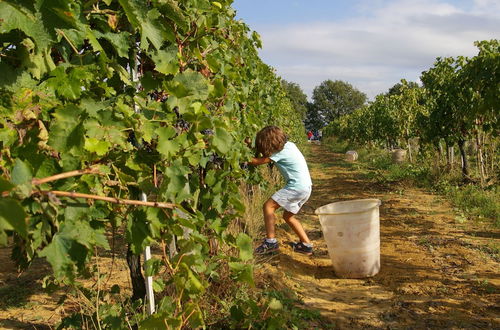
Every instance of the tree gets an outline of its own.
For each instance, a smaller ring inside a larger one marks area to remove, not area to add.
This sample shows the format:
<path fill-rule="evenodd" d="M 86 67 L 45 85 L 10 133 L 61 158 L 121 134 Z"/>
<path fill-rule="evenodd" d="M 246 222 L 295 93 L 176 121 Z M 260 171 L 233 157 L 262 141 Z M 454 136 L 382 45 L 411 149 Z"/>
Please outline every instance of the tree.
<path fill-rule="evenodd" d="M 307 95 L 303 91 L 299 85 L 293 82 L 289 82 L 285 80 L 282 80 L 282 86 L 291 102 L 293 107 L 296 111 L 301 121 L 305 121 L 307 110 Z"/>
<path fill-rule="evenodd" d="M 350 113 L 364 105 L 367 99 L 366 95 L 358 90 L 349 83 L 338 80 L 334 81 L 330 80 L 326 80 L 314 89 L 312 98 L 314 105 L 310 110 L 317 113 L 308 114 L 308 117 L 312 117 L 317 118 L 322 121 L 322 127 L 337 118 Z"/>
<path fill-rule="evenodd" d="M 411 82 L 399 82 L 390 88 L 386 94 L 388 96 L 395 95 L 399 95 L 403 93 L 403 87 L 405 87 L 405 89 L 410 88 L 419 88 L 419 87 L 418 83 L 409 81 Z"/>

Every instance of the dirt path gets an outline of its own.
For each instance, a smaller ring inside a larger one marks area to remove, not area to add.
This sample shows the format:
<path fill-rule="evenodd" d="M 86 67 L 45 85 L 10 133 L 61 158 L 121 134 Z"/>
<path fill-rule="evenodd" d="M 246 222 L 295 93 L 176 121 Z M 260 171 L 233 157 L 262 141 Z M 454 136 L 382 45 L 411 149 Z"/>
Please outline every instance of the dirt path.
<path fill-rule="evenodd" d="M 297 292 L 307 306 L 320 310 L 323 315 L 332 320 L 338 329 L 462 329 L 500 329 L 500 271 L 498 256 L 500 231 L 469 222 L 457 223 L 452 208 L 441 198 L 418 189 L 389 185 L 373 184 L 362 171 L 343 161 L 343 155 L 330 153 L 325 147 L 311 145 L 308 160 L 314 184 L 312 196 L 299 216 L 315 245 L 315 254 L 311 257 L 293 253 L 289 247 L 282 248 L 282 253 L 258 264 L 256 277 L 281 288 L 287 287 Z M 381 233 L 381 272 L 372 278 L 358 280 L 337 278 L 333 271 L 317 217 L 312 212 L 317 208 L 331 202 L 361 198 L 379 198 L 382 202 L 380 209 Z M 49 329 L 48 324 L 56 324 L 68 311 L 57 304 L 62 292 L 49 296 L 40 289 L 42 277 L 50 273 L 50 266 L 41 260 L 37 261 L 29 271 L 18 276 L 9 257 L 10 253 L 6 248 L 0 251 L 0 329 L 26 328 Z M 125 260 L 120 259 L 114 267 L 113 281 L 125 288 L 130 287 Z M 278 229 L 279 238 L 284 242 L 296 239 L 283 222 Z M 110 263 L 111 258 L 103 258 L 102 263 Z"/>
<path fill-rule="evenodd" d="M 308 160 L 313 181 L 313 194 L 299 216 L 315 245 L 315 254 L 311 257 L 295 254 L 286 246 L 280 254 L 259 265 L 259 273 L 271 276 L 278 287 L 283 286 L 294 289 L 307 306 L 320 310 L 323 315 L 333 320 L 338 328 L 432 329 L 487 329 L 500 328 L 500 278 L 498 254 L 493 252 L 500 242 L 500 231 L 468 222 L 461 224 L 456 222 L 452 207 L 441 198 L 418 189 L 371 183 L 361 171 L 343 161 L 343 155 L 330 153 L 325 147 L 312 144 Z M 382 202 L 380 209 L 381 233 L 381 269 L 379 274 L 372 278 L 362 279 L 341 279 L 335 276 L 317 217 L 313 213 L 314 209 L 331 202 L 362 198 L 379 198 Z M 282 223 L 278 232 L 282 242 L 295 240 L 294 234 Z"/>

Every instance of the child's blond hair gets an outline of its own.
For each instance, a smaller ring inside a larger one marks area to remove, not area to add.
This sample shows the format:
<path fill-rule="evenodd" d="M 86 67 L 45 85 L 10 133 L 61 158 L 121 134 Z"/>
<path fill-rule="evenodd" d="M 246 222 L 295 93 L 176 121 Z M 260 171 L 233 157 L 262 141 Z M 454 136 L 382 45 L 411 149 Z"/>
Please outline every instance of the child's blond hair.
<path fill-rule="evenodd" d="M 262 129 L 257 133 L 256 138 L 256 148 L 258 153 L 262 154 L 263 157 L 269 157 L 273 154 L 282 150 L 284 146 L 287 141 L 287 138 L 283 131 L 277 126 L 267 126 Z"/>

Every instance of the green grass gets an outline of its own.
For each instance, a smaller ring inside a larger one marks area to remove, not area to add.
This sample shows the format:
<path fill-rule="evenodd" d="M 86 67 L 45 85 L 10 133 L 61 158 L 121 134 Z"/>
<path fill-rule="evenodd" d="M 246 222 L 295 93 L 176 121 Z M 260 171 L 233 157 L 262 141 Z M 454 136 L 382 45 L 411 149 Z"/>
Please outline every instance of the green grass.
<path fill-rule="evenodd" d="M 497 189 L 489 190 L 484 190 L 479 187 L 471 185 L 460 187 L 452 187 L 448 190 L 451 200 L 455 206 L 464 212 L 467 216 L 472 217 L 489 219 L 493 220 L 493 224 L 497 227 L 500 227 L 500 194 Z"/>

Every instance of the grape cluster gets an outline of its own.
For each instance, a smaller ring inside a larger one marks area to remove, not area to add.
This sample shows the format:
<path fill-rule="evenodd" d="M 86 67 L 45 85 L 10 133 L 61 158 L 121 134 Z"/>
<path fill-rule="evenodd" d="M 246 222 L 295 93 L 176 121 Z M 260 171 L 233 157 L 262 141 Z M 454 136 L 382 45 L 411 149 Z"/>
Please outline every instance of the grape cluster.
<path fill-rule="evenodd" d="M 219 156 L 218 154 L 214 153 L 209 156 L 209 162 L 215 166 L 216 167 L 220 168 L 223 166 L 224 162 L 224 158 Z"/>
<path fill-rule="evenodd" d="M 142 143 L 139 143 L 134 132 L 130 132 L 128 137 L 127 140 L 127 141 L 133 145 L 136 149 L 144 151 L 148 153 L 152 153 L 154 151 L 154 147 L 149 143 L 142 141 Z"/>
<path fill-rule="evenodd" d="M 204 135 L 209 135 L 207 136 L 213 135 L 213 130 L 209 129 L 205 129 L 200 132 Z"/>
<path fill-rule="evenodd" d="M 178 119 L 176 123 L 175 122 L 175 127 L 180 130 L 183 131 L 188 131 L 190 129 L 191 125 L 191 124 L 183 119 Z"/>
<path fill-rule="evenodd" d="M 174 107 L 173 110 L 177 117 L 177 120 L 174 126 L 179 130 L 182 132 L 183 131 L 187 131 L 190 129 L 191 125 L 192 124 L 188 122 L 182 118 L 182 115 L 180 115 L 178 107 Z"/>
<path fill-rule="evenodd" d="M 156 91 L 156 90 L 154 91 L 149 93 L 150 98 L 155 101 L 160 102 L 164 102 L 168 99 L 168 95 L 166 92 L 162 91 Z"/>

